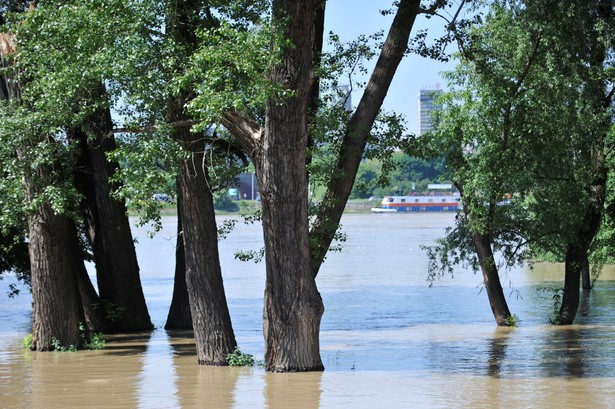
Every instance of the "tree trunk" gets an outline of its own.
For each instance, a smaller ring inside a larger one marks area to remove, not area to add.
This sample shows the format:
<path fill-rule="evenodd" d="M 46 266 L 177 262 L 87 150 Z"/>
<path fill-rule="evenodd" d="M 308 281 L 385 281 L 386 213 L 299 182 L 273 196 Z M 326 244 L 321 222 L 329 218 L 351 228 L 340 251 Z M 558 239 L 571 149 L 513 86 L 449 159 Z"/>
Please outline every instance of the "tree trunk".
<path fill-rule="evenodd" d="M 607 47 L 599 32 L 595 31 L 593 36 L 589 39 L 587 47 L 592 50 L 587 62 L 590 68 L 584 75 L 584 83 L 582 89 L 585 102 L 598 122 L 588 122 L 585 138 L 593 138 L 591 146 L 587 147 L 592 172 L 592 179 L 584 186 L 589 198 L 585 205 L 583 217 L 580 222 L 578 230 L 569 241 L 567 248 L 565 267 L 565 281 L 564 290 L 558 323 L 564 325 L 573 323 L 578 309 L 581 273 L 587 260 L 588 250 L 601 225 L 608 181 L 607 154 L 612 145 L 609 141 L 609 132 L 612 127 L 612 93 L 605 97 L 605 90 L 609 89 L 607 80 L 608 74 L 604 71 L 608 53 Z M 593 10 L 596 25 L 603 24 L 612 20 L 613 10 L 613 1 L 599 1 L 595 10 Z M 584 278 L 584 286 L 591 286 L 589 278 Z"/>
<path fill-rule="evenodd" d="M 182 198 L 179 194 L 177 197 L 177 231 L 176 254 L 176 261 L 174 279 L 174 287 L 172 300 L 165 326 L 165 330 L 188 330 L 192 329 L 192 319 L 190 311 L 190 307 L 189 298 L 186 280 L 186 268 L 183 237 L 182 215 Z M 180 183 L 178 178 L 177 187 Z"/>
<path fill-rule="evenodd" d="M 36 212 L 28 217 L 31 267 L 31 284 L 33 308 L 33 349 L 40 351 L 52 350 L 58 344 L 65 347 L 72 346 L 78 346 L 80 339 L 79 335 L 80 303 L 77 285 L 75 280 L 74 263 L 71 241 L 70 221 L 65 215 L 55 215 L 49 204 L 42 204 Z"/>
<path fill-rule="evenodd" d="M 472 233 L 472 239 L 480 264 L 481 270 L 491 309 L 498 326 L 503 326 L 510 325 L 506 322 L 511 315 L 504 294 L 501 284 L 497 267 L 492 249 L 490 236 L 486 234 Z"/>
<path fill-rule="evenodd" d="M 562 301 L 559 313 L 555 323 L 561 325 L 569 325 L 573 323 L 578 309 L 580 297 L 580 285 L 581 273 L 584 257 L 586 253 L 583 249 L 576 246 L 569 246 L 566 253 L 565 262 L 565 281 Z"/>
<path fill-rule="evenodd" d="M 282 49 L 282 60 L 270 73 L 270 79 L 283 86 L 291 94 L 267 100 L 265 126 L 258 152 L 253 156 L 260 187 L 266 263 L 266 284 L 264 310 L 265 366 L 267 370 L 280 372 L 324 370 L 319 351 L 319 330 L 324 307 L 310 268 L 310 251 L 307 208 L 308 200 L 308 184 L 306 172 L 307 118 L 307 99 L 312 71 L 312 38 L 314 15 L 318 2 L 314 0 L 301 2 L 279 0 L 273 2 L 274 30 L 281 28 L 285 31 L 285 36 L 293 45 Z"/>
<path fill-rule="evenodd" d="M 91 281 L 84 263 L 83 250 L 80 243 L 77 230 L 75 224 L 72 220 L 70 224 L 72 248 L 72 255 L 76 280 L 79 292 L 79 297 L 81 304 L 83 318 L 86 326 L 90 333 L 107 331 L 109 324 L 106 319 L 103 309 L 99 308 L 101 300 Z"/>
<path fill-rule="evenodd" d="M 587 253 L 586 253 L 583 260 L 581 268 L 582 276 L 582 286 L 583 290 L 591 290 L 592 288 L 591 273 L 589 259 Z"/>
<path fill-rule="evenodd" d="M 120 200 L 111 197 L 111 187 L 109 180 L 118 167 L 117 163 L 108 162 L 105 154 L 115 149 L 115 140 L 107 134 L 112 130 L 110 111 L 104 108 L 93 115 L 83 129 L 76 129 L 70 136 L 79 143 L 79 149 L 75 172 L 76 185 L 83 195 L 82 206 L 88 237 L 92 247 L 96 266 L 98 287 L 100 298 L 121 313 L 114 320 L 108 330 L 116 332 L 128 332 L 153 329 L 142 289 L 138 264 L 125 203 Z M 104 89 L 99 93 L 104 96 Z"/>
<path fill-rule="evenodd" d="M 420 0 L 403 0 L 399 3 L 396 15 L 394 19 L 374 70 L 359 104 L 346 129 L 335 169 L 332 173 L 327 189 L 311 232 L 312 258 L 312 272 L 316 277 L 337 230 L 348 199 L 352 190 L 360 162 L 362 158 L 367 141 L 377 115 L 380 110 L 395 73 L 407 49 L 408 41 L 415 19 L 420 10 Z"/>
<path fill-rule="evenodd" d="M 237 346 L 231 322 L 224 289 L 219 258 L 217 232 L 212 194 L 208 181 L 208 170 L 204 153 L 205 144 L 200 135 L 193 134 L 188 127 L 174 128 L 172 137 L 182 144 L 189 156 L 181 163 L 177 180 L 178 208 L 181 221 L 186 283 L 194 332 L 196 341 L 197 357 L 199 364 L 216 365 L 227 365 L 226 355 L 233 352 Z M 203 3 L 195 0 L 181 0 L 168 3 L 166 13 L 166 33 L 169 38 L 181 45 L 183 51 L 187 56 L 197 48 L 196 29 L 203 24 L 201 15 Z M 191 96 L 190 90 L 184 88 L 167 101 L 167 121 L 173 123 L 181 120 L 192 119 L 185 113 L 185 107 Z M 179 63 L 174 69 L 180 73 L 185 67 Z"/>
<path fill-rule="evenodd" d="M 185 271 L 197 351 L 198 364 L 215 365 L 226 365 L 226 355 L 233 352 L 237 345 L 232 327 L 223 284 L 218 251 L 217 230 L 215 218 L 213 197 L 208 184 L 204 151 L 205 143 L 196 135 L 191 133 L 189 128 L 178 128 L 175 136 L 183 142 L 190 155 L 181 165 L 178 181 L 178 197 L 182 200 L 179 206 L 183 229 L 181 236 L 183 240 L 186 267 Z"/>
<path fill-rule="evenodd" d="M 32 349 L 40 351 L 52 350 L 56 346 L 78 346 L 80 341 L 79 326 L 81 307 L 74 266 L 75 261 L 71 237 L 71 220 L 65 214 L 56 214 L 48 201 L 37 205 L 27 216 L 31 275 L 31 288 L 33 309 L 32 320 Z M 61 185 L 64 176 L 60 165 L 43 165 L 33 168 L 29 150 L 39 149 L 42 141 L 53 144 L 54 140 L 49 136 L 32 133 L 29 146 L 15 146 L 16 155 L 25 168 L 22 181 L 27 203 L 32 204 L 46 185 Z M 22 84 L 7 70 L 0 75 L 0 96 L 3 100 L 21 104 Z M 0 66 L 6 69 L 9 65 L 10 57 L 15 51 L 14 37 L 9 34 L 0 35 Z"/>

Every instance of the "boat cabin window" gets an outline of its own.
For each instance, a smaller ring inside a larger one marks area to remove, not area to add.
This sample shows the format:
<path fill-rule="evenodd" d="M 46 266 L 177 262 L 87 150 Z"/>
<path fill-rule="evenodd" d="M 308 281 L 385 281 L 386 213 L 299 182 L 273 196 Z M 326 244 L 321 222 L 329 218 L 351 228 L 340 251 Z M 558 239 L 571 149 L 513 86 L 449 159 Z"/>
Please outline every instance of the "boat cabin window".
<path fill-rule="evenodd" d="M 402 198 L 401 201 L 402 203 L 407 201 L 405 200 L 407 199 Z"/>
<path fill-rule="evenodd" d="M 388 202 L 390 203 L 394 202 L 394 198 L 388 198 Z"/>
<path fill-rule="evenodd" d="M 415 199 L 415 203 L 418 203 L 419 201 L 419 199 Z"/>
<path fill-rule="evenodd" d="M 433 199 L 428 199 L 428 202 L 431 203 L 433 202 Z"/>
<path fill-rule="evenodd" d="M 446 199 L 444 198 L 443 197 L 442 202 L 446 202 Z"/>

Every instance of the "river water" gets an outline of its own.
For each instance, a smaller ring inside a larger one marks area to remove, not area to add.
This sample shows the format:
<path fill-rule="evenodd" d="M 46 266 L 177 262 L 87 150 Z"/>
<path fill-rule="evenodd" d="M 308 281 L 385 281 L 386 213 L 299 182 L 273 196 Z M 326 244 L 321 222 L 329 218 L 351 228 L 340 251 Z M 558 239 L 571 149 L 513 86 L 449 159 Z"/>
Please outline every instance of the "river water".
<path fill-rule="evenodd" d="M 539 289 L 563 285 L 561 265 L 542 265 L 531 269 L 521 268 L 502 274 L 511 310 L 522 319 L 518 328 L 496 328 L 478 275 L 459 269 L 453 277 L 442 277 L 430 288 L 426 279 L 427 259 L 420 245 L 433 243 L 453 221 L 452 213 L 391 215 L 347 214 L 342 221 L 348 239 L 342 252 L 330 254 L 317 280 L 326 308 L 321 331 L 321 353 L 326 369 L 323 373 L 271 374 L 260 368 L 214 368 L 198 366 L 191 334 L 169 334 L 163 330 L 172 292 L 176 219 L 163 218 L 163 231 L 151 239 L 146 228 L 134 228 L 145 294 L 156 330 L 149 333 L 111 337 L 105 350 L 70 353 L 35 353 L 21 349 L 21 338 L 30 330 L 30 299 L 25 291 L 13 300 L 4 296 L 11 277 L 0 282 L 0 408 L 179 408 L 203 407 L 214 408 L 426 408 L 588 408 L 615 407 L 615 272 L 604 271 L 591 294 L 583 297 L 576 325 L 556 328 L 547 322 L 553 308 L 552 292 Z M 262 307 L 265 265 L 234 260 L 235 250 L 259 250 L 262 245 L 260 226 L 238 223 L 234 231 L 220 244 L 225 287 L 237 340 L 243 352 L 263 358 Z"/>

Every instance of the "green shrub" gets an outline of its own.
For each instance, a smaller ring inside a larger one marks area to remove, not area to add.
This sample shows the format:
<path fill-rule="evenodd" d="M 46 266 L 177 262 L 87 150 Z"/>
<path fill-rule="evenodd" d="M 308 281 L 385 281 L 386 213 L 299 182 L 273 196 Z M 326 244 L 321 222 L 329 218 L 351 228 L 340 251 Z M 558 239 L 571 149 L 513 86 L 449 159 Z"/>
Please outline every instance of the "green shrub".
<path fill-rule="evenodd" d="M 246 354 L 242 353 L 238 347 L 236 347 L 233 353 L 227 354 L 226 359 L 229 366 L 254 366 L 254 357 L 250 354 Z"/>

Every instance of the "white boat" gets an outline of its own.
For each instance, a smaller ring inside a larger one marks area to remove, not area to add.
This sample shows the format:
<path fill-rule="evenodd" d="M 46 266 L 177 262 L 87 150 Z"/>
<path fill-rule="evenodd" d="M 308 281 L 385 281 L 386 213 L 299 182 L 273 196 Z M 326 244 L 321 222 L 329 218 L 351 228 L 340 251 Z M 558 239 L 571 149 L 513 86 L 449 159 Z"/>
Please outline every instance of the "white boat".
<path fill-rule="evenodd" d="M 371 211 L 375 213 L 396 213 L 397 211 L 397 209 L 391 209 L 380 207 L 374 207 L 370 209 L 372 210 Z"/>
<path fill-rule="evenodd" d="M 455 193 L 445 194 L 441 193 L 435 194 L 424 194 L 404 196 L 385 196 L 382 201 L 380 207 L 371 208 L 371 212 L 378 213 L 412 212 L 421 211 L 458 211 L 460 204 L 460 197 L 459 193 Z"/>

